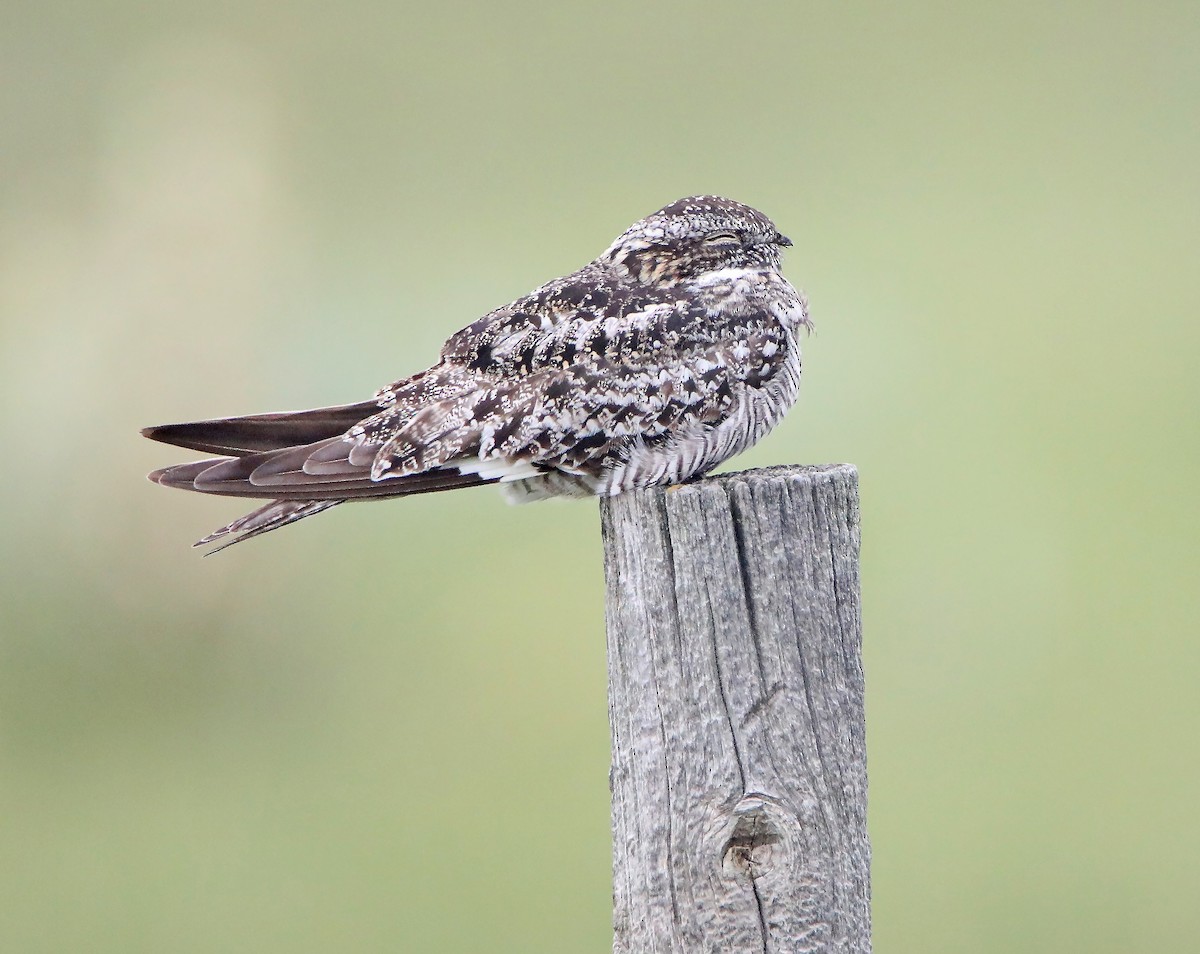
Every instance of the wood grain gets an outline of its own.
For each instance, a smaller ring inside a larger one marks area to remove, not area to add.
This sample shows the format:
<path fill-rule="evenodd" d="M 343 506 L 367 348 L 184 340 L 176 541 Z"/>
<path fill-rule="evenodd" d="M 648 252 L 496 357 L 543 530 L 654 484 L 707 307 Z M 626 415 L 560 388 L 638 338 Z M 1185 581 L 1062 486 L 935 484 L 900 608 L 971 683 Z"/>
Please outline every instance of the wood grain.
<path fill-rule="evenodd" d="M 601 501 L 606 568 L 614 876 L 614 951 L 618 954 L 721 952 L 868 952 L 870 948 L 870 852 L 866 826 L 866 778 L 859 586 L 858 474 L 849 464 L 818 467 L 785 467 L 731 474 L 677 487 L 632 492 Z"/>

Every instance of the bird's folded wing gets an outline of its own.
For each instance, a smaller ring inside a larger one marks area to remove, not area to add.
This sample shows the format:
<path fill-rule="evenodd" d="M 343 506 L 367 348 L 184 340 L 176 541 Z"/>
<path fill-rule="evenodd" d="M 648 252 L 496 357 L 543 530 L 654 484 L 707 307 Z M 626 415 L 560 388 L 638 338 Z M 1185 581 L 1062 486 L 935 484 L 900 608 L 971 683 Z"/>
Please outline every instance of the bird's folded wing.
<path fill-rule="evenodd" d="M 503 462 L 507 468 L 499 479 L 517 479 L 552 467 L 580 473 L 625 446 L 667 439 L 685 429 L 715 424 L 729 412 L 742 388 L 763 383 L 778 362 L 778 348 L 770 338 L 759 333 L 702 347 L 659 349 L 653 362 L 631 365 L 594 354 L 588 362 L 545 368 L 516 379 L 501 381 L 429 406 L 396 428 L 383 413 L 351 431 L 361 441 L 348 459 L 373 457 L 372 474 L 378 480 L 393 477 L 407 480 L 436 468 L 462 466 L 463 459 Z M 306 469 L 325 465 L 328 449 L 313 454 Z"/>

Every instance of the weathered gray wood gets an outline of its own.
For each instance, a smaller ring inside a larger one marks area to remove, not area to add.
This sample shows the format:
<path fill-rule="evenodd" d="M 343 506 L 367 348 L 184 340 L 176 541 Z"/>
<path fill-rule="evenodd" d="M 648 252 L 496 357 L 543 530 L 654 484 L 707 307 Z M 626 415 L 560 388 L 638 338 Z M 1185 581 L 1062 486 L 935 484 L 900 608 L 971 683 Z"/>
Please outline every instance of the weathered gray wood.
<path fill-rule="evenodd" d="M 604 500 L 601 506 L 606 565 L 614 876 L 614 951 L 618 954 L 865 952 L 870 951 L 870 854 L 866 826 L 866 778 L 859 586 L 858 476 L 851 465 L 774 468 L 728 475 L 674 488 L 639 491 Z"/>

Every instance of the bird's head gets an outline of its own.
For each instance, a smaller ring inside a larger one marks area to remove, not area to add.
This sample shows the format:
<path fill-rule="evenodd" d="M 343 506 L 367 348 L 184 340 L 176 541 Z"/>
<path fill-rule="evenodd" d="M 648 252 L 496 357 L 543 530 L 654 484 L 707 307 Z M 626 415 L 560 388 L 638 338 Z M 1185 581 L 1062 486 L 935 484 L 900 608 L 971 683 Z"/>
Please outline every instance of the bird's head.
<path fill-rule="evenodd" d="M 669 283 L 728 268 L 779 269 L 781 248 L 792 244 L 764 214 L 742 203 L 716 196 L 695 196 L 681 199 L 633 224 L 602 254 L 601 259 L 627 271 L 634 279 L 650 283 Z"/>

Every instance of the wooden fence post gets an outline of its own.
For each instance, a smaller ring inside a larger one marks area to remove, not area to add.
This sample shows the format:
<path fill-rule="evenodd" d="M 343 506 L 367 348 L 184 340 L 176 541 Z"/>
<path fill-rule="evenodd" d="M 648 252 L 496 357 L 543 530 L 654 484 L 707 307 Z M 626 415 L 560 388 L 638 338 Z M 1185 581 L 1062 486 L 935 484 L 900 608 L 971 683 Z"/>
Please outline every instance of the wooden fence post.
<path fill-rule="evenodd" d="M 857 472 L 849 464 L 818 467 L 783 467 L 732 474 L 673 488 L 633 492 L 601 501 L 606 570 L 614 878 L 615 954 L 870 952 L 870 852 L 866 826 L 866 779 L 860 608 Z"/>

